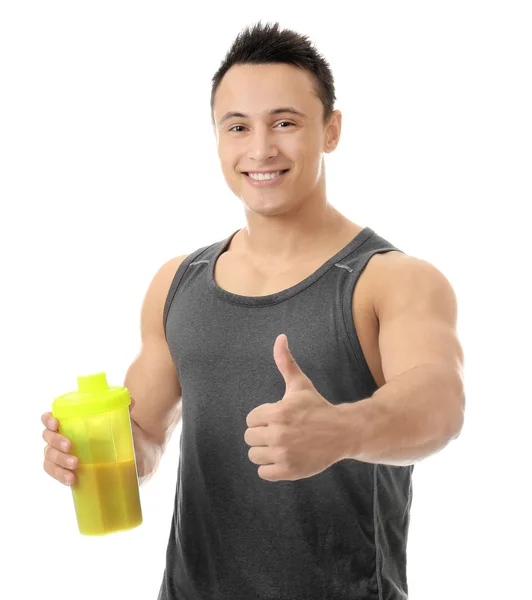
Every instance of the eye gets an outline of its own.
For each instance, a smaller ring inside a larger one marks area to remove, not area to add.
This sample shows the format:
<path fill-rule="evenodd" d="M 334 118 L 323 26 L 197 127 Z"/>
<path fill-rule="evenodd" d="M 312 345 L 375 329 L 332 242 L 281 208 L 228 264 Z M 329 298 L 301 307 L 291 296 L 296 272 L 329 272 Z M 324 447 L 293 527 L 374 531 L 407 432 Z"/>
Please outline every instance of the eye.
<path fill-rule="evenodd" d="M 235 125 L 229 129 L 229 132 L 232 132 L 239 133 L 246 128 L 245 127 L 241 125 Z M 291 122 L 286 121 L 282 121 L 277 124 L 277 128 L 280 125 L 284 124 L 288 126 L 295 126 L 295 124 Z M 289 128 L 287 127 L 280 127 L 283 128 Z M 241 129 L 237 131 L 237 128 Z"/>

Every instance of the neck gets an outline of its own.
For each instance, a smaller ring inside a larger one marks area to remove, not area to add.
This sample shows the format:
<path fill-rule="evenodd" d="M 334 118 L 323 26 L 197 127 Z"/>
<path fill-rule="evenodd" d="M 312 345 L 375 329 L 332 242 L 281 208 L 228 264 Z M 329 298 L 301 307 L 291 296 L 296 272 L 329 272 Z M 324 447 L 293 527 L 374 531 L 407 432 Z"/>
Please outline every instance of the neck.
<path fill-rule="evenodd" d="M 235 237 L 239 237 L 240 248 L 251 258 L 255 257 L 259 260 L 266 260 L 270 263 L 291 261 L 314 254 L 322 248 L 330 246 L 339 235 L 356 226 L 327 202 L 325 195 L 314 199 L 307 198 L 299 208 L 292 212 L 274 215 L 265 215 L 247 210 L 246 215 L 247 227 L 243 228 Z"/>

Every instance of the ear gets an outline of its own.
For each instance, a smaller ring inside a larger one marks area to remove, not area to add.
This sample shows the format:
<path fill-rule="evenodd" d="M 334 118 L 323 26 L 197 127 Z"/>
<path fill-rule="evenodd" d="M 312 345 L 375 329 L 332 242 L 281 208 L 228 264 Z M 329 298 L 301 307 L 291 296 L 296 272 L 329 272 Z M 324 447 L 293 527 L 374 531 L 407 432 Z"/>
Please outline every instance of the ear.
<path fill-rule="evenodd" d="M 338 110 L 334 110 L 332 114 L 326 127 L 325 135 L 324 152 L 329 153 L 336 149 L 339 142 L 341 131 L 342 117 L 342 113 Z"/>

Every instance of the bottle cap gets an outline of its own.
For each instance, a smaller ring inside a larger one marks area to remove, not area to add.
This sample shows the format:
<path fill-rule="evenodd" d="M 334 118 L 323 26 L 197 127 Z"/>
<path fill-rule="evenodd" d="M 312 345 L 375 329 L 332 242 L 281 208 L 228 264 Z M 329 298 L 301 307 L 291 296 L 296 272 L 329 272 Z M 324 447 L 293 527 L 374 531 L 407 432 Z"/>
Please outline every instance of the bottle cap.
<path fill-rule="evenodd" d="M 67 418 L 82 418 L 111 411 L 119 408 L 129 406 L 131 401 L 128 389 L 122 386 L 109 386 L 104 372 L 92 375 L 77 377 L 78 390 L 56 397 L 52 404 L 52 415 L 59 420 Z"/>

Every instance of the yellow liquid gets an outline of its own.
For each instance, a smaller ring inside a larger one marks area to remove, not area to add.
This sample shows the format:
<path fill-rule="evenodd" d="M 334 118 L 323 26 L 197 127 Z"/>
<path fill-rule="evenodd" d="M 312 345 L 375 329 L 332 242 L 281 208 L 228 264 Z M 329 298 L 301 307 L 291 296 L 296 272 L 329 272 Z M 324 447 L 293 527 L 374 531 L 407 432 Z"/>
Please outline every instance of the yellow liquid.
<path fill-rule="evenodd" d="M 79 530 L 83 535 L 103 535 L 117 531 L 132 529 L 142 523 L 142 516 L 135 460 L 116 463 L 90 464 L 80 464 L 75 470 L 77 481 L 72 487 Z"/>

